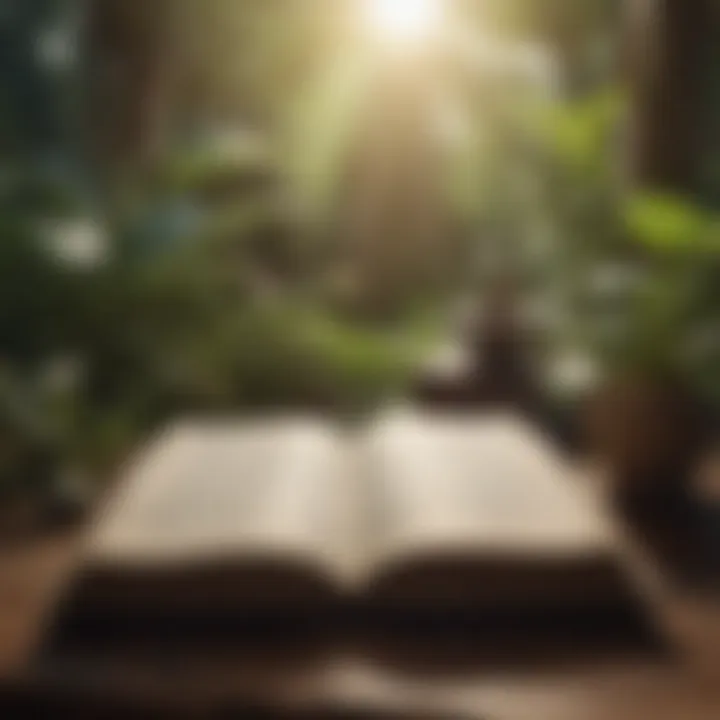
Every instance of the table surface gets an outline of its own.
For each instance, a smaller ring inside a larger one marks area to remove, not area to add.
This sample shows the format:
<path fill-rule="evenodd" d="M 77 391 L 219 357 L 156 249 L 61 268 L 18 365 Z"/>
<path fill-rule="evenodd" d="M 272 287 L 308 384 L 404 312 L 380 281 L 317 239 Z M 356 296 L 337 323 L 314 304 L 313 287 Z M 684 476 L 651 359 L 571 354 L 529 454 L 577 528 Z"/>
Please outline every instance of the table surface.
<path fill-rule="evenodd" d="M 712 720 L 720 717 L 720 604 L 678 593 L 664 599 L 654 608 L 658 622 L 663 624 L 678 649 L 671 658 L 596 659 L 583 662 L 540 662 L 528 667 L 500 667 L 474 662 L 472 649 L 465 643 L 463 658 L 433 647 L 426 655 L 414 648 L 402 659 L 375 658 L 352 647 L 337 647 L 330 653 L 308 654 L 305 648 L 242 652 L 230 661 L 173 659 L 162 668 L 156 667 L 153 682 L 165 676 L 169 690 L 213 687 L 216 693 L 265 688 L 268 692 L 325 699 L 406 702 L 414 706 L 446 708 L 485 718 L 521 720 L 636 720 L 646 718 L 657 720 Z M 69 533 L 37 539 L 0 550 L 0 679 L 27 673 L 59 592 L 78 555 L 76 535 Z M 143 663 L 133 663 L 123 677 L 141 688 L 151 675 Z M 62 672 L 73 673 L 67 665 Z"/>

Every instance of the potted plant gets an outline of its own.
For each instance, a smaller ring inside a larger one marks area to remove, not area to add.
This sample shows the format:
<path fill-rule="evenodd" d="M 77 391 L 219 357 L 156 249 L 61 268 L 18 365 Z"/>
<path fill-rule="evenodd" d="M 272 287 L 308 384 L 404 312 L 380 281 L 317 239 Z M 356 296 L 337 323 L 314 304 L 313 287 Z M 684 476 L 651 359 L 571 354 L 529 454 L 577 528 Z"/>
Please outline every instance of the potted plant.
<path fill-rule="evenodd" d="M 678 199 L 657 195 L 647 195 L 631 200 L 626 215 L 630 238 L 640 244 L 639 251 L 624 263 L 625 281 L 605 290 L 605 311 L 589 321 L 595 354 L 602 363 L 604 379 L 588 406 L 585 422 L 589 450 L 606 466 L 619 494 L 627 496 L 672 493 L 682 487 L 697 460 L 703 440 L 703 404 L 712 398 L 714 375 L 720 372 L 720 343 L 715 337 L 719 321 L 716 284 L 720 273 L 720 254 L 716 245 L 718 227 L 714 220 L 698 209 Z"/>

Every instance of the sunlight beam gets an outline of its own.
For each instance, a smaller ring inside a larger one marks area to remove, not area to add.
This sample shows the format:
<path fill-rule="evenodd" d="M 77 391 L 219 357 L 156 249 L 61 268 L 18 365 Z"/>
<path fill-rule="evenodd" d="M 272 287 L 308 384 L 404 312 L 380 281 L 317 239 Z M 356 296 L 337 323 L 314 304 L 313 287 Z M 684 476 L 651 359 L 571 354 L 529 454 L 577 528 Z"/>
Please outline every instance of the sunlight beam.
<path fill-rule="evenodd" d="M 417 45 L 428 41 L 437 31 L 442 20 L 443 12 L 442 0 L 364 0 L 366 7 L 367 23 L 373 34 L 387 43 L 395 45 Z"/>

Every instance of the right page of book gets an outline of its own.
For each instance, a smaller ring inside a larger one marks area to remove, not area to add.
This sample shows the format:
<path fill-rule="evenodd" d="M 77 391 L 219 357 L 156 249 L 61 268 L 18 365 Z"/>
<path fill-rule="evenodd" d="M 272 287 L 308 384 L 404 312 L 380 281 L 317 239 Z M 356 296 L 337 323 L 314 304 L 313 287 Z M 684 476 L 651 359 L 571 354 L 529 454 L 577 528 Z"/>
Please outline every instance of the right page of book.
<path fill-rule="evenodd" d="M 373 511 L 374 564 L 371 584 L 379 594 L 414 599 L 512 603 L 546 599 L 559 600 L 583 597 L 596 601 L 618 589 L 617 541 L 601 505 L 593 503 L 577 484 L 578 480 L 549 441 L 533 426 L 519 417 L 500 413 L 472 416 L 436 416 L 400 409 L 382 416 L 370 433 L 367 450 Z"/>

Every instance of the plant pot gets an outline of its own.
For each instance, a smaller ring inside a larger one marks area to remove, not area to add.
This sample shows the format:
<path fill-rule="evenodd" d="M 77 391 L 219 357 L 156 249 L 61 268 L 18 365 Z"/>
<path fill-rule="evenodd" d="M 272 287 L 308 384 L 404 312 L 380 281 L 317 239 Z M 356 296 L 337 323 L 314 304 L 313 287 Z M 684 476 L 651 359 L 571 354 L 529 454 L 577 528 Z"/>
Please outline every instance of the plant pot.
<path fill-rule="evenodd" d="M 664 495 L 683 486 L 692 471 L 701 447 L 701 426 L 699 409 L 691 394 L 673 379 L 635 374 L 615 377 L 599 388 L 590 401 L 585 418 L 586 447 L 594 458 L 608 471 L 615 490 L 622 496 Z"/>

